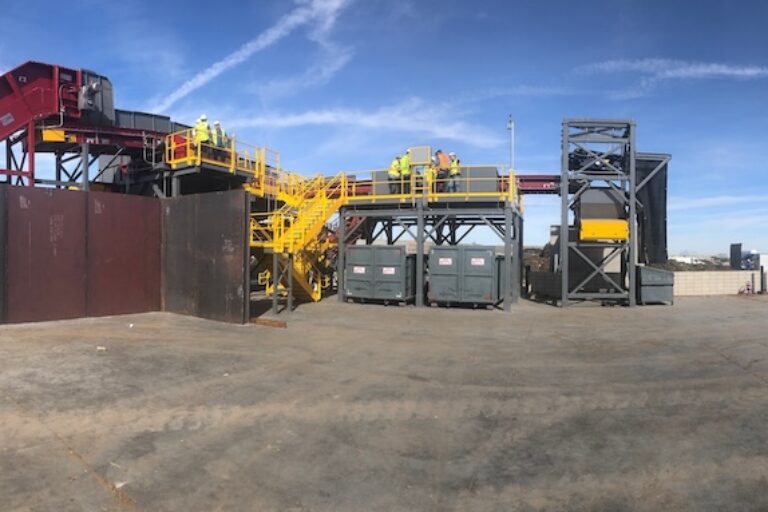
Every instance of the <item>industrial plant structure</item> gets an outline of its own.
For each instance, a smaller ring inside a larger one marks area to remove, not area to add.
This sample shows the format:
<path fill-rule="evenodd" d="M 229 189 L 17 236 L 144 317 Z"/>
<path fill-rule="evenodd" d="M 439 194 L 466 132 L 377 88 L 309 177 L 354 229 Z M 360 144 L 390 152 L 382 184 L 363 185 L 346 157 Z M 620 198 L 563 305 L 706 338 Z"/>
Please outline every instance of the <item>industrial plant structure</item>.
<path fill-rule="evenodd" d="M 273 299 L 273 310 L 293 309 L 295 300 L 317 301 L 334 289 L 340 300 L 355 299 L 447 304 L 498 305 L 509 311 L 521 293 L 524 194 L 561 194 L 562 206 L 560 250 L 548 273 L 532 273 L 532 293 L 568 304 L 576 300 L 602 300 L 634 306 L 638 295 L 638 266 L 666 260 L 666 175 L 669 156 L 636 152 L 633 121 L 577 119 L 563 122 L 562 169 L 559 175 L 519 176 L 505 165 L 462 165 L 458 186 L 448 193 L 439 181 L 425 177 L 433 149 L 428 146 L 411 147 L 412 174 L 393 193 L 386 170 L 306 176 L 283 169 L 279 152 L 231 138 L 224 147 L 196 140 L 193 128 L 160 115 L 115 109 L 111 81 L 95 72 L 30 61 L 0 76 L 0 139 L 6 147 L 0 192 L 0 271 L 5 276 L 0 287 L 0 321 L 14 322 L 164 309 L 234 322 L 249 321 L 252 292 L 260 291 Z M 462 243 L 469 233 L 483 228 L 498 237 L 500 252 L 465 256 Z M 415 241 L 415 254 L 361 248 L 394 245 L 408 237 Z M 53 154 L 54 178 L 42 177 L 37 164 L 40 154 Z M 450 255 L 436 247 L 455 248 Z M 426 243 L 436 246 L 428 257 Z"/>

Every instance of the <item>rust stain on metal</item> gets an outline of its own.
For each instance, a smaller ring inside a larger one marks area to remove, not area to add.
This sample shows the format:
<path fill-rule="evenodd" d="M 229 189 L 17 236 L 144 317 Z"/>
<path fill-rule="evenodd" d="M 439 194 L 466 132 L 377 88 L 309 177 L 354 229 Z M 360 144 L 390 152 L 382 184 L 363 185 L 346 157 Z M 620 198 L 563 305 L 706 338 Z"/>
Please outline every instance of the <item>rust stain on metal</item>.
<path fill-rule="evenodd" d="M 11 322 L 38 321 L 81 317 L 86 315 L 85 281 L 86 277 L 85 232 L 85 220 L 86 194 L 81 192 L 8 187 L 6 284 L 7 312 L 6 321 Z"/>
<path fill-rule="evenodd" d="M 160 204 L 158 199 L 90 191 L 88 208 L 87 269 L 87 316 L 100 316 L 154 311 L 160 309 L 160 246 L 161 242 L 160 223 Z"/>

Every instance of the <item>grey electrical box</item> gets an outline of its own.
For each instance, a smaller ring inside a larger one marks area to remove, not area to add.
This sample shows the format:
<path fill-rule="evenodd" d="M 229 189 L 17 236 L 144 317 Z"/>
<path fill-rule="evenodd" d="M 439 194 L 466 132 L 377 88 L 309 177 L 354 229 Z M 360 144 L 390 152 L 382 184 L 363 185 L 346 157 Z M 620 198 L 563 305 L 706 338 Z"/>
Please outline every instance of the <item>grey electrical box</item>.
<path fill-rule="evenodd" d="M 344 291 L 347 298 L 382 301 L 387 302 L 406 302 L 412 300 L 415 296 L 415 255 L 407 254 L 404 246 L 355 246 L 347 247 L 344 281 Z"/>
<path fill-rule="evenodd" d="M 113 90 L 111 82 L 105 77 L 89 71 L 84 70 L 82 78 L 83 85 L 78 95 L 78 108 L 82 111 L 84 119 L 95 124 L 111 126 L 115 124 L 116 116 L 115 112 Z"/>
<path fill-rule="evenodd" d="M 485 305 L 498 303 L 501 299 L 503 259 L 497 258 L 495 254 L 495 248 L 491 246 L 435 246 L 429 252 L 429 278 L 428 301 L 440 303 L 455 303 Z"/>
<path fill-rule="evenodd" d="M 637 300 L 640 305 L 659 303 L 673 303 L 673 294 L 674 276 L 673 272 L 647 267 L 641 266 L 637 268 Z"/>

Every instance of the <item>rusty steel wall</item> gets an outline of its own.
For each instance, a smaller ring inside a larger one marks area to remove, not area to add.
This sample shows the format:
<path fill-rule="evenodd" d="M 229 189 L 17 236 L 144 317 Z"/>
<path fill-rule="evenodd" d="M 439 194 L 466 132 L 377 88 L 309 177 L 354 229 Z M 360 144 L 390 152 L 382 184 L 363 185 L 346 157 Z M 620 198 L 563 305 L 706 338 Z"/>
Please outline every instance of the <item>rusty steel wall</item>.
<path fill-rule="evenodd" d="M 248 201 L 244 190 L 200 194 L 162 200 L 163 236 L 163 279 L 162 294 L 163 310 L 233 323 L 245 323 L 248 319 L 248 258 L 249 254 L 248 233 Z"/>
<path fill-rule="evenodd" d="M 86 193 L 77 191 L 67 191 L 22 187 L 7 187 L 6 291 L 6 321 L 10 323 L 74 318 L 86 316 Z"/>
<path fill-rule="evenodd" d="M 7 279 L 6 268 L 7 232 L 7 185 L 0 183 L 0 323 L 6 322 L 6 287 Z"/>
<path fill-rule="evenodd" d="M 160 267 L 161 239 L 160 202 L 154 198 L 98 192 L 88 192 L 87 242 L 87 316 L 99 316 L 156 311 L 160 309 L 160 295 L 161 273 Z"/>

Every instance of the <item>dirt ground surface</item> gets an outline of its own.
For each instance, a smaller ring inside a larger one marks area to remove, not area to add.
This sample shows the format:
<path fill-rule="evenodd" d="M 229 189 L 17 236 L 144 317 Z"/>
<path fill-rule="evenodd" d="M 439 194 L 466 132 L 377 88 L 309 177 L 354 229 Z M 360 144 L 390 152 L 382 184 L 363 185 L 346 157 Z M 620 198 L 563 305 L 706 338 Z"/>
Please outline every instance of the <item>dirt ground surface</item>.
<path fill-rule="evenodd" d="M 673 307 L 616 308 L 578 307 L 563 310 L 523 301 L 511 312 L 340 304 L 334 299 L 300 307 L 290 318 L 288 329 L 229 325 L 162 313 L 2 327 L 0 331 L 0 509 L 4 511 L 541 511 L 729 511 L 768 510 L 768 299 L 731 297 L 679 299 Z"/>

